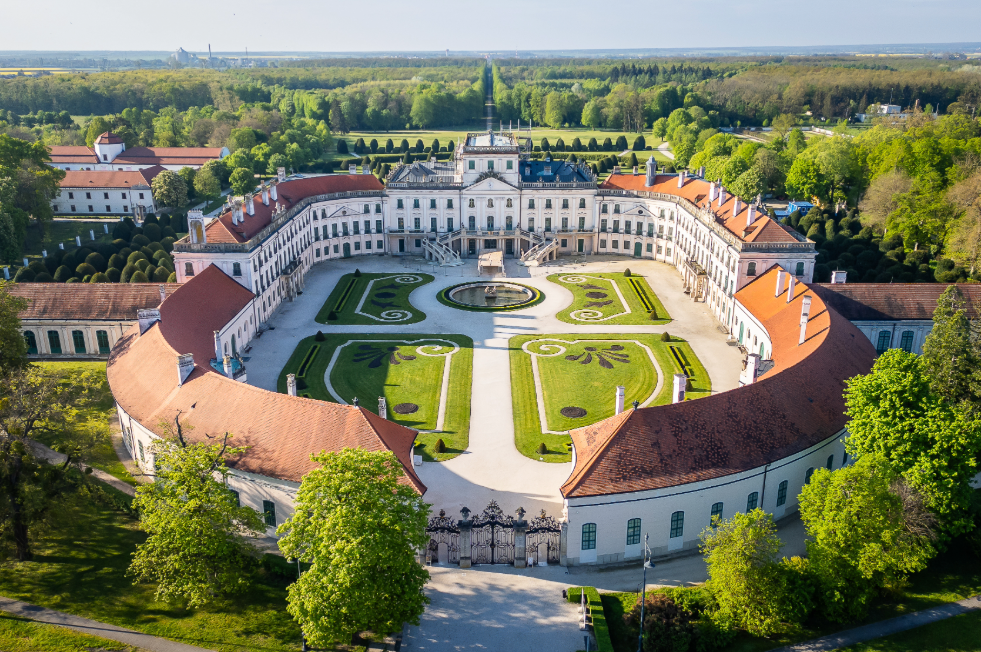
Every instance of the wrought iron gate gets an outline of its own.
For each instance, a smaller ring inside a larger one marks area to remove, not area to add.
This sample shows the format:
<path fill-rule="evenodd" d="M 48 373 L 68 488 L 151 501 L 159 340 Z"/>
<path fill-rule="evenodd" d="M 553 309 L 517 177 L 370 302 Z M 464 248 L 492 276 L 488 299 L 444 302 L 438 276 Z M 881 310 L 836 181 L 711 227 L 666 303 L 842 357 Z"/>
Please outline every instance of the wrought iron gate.
<path fill-rule="evenodd" d="M 440 545 L 445 543 L 447 554 L 447 562 L 453 564 L 459 564 L 460 558 L 460 531 L 454 519 L 447 517 L 444 510 L 440 510 L 439 515 L 430 517 L 426 530 L 431 538 L 427 547 L 427 563 L 439 563 Z"/>
<path fill-rule="evenodd" d="M 547 561 L 548 564 L 558 564 L 560 560 L 560 539 L 561 533 L 560 526 L 553 517 L 547 515 L 543 508 L 538 518 L 532 519 L 527 530 L 526 548 L 528 557 L 533 558 L 537 564 Z"/>
<path fill-rule="evenodd" d="M 473 564 L 513 563 L 515 551 L 514 530 L 514 517 L 505 515 L 496 502 L 492 500 L 482 513 L 474 516 L 472 523 L 471 556 Z"/>

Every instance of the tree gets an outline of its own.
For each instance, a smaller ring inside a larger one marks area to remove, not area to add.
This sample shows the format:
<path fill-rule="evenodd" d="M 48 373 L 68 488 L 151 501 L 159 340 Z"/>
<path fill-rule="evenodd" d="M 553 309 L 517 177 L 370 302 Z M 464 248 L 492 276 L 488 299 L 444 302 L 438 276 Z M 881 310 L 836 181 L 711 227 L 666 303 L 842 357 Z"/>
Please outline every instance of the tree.
<path fill-rule="evenodd" d="M 751 202 L 766 189 L 765 179 L 760 171 L 754 167 L 751 167 L 734 180 L 729 189 L 732 193 L 747 202 Z"/>
<path fill-rule="evenodd" d="M 226 457 L 244 452 L 246 448 L 229 446 L 229 433 L 200 442 L 189 442 L 178 417 L 168 438 L 155 443 L 152 448 L 156 471 L 154 482 L 140 485 L 133 503 L 140 515 L 140 527 L 149 534 L 145 542 L 138 545 L 128 572 L 135 580 L 156 583 L 156 599 L 183 602 L 189 607 L 203 606 L 217 596 L 238 593 L 248 587 L 255 567 L 256 549 L 248 539 L 258 536 L 265 528 L 260 515 L 251 508 L 239 505 L 237 497 L 227 489 Z"/>
<path fill-rule="evenodd" d="M 863 224 L 870 226 L 881 231 L 886 231 L 891 217 L 899 208 L 897 198 L 911 190 L 912 180 L 902 170 L 892 170 L 874 177 L 859 204 Z"/>
<path fill-rule="evenodd" d="M 405 153 L 409 152 L 410 147 L 407 139 L 403 138 L 400 143 L 399 150 L 400 153 Z"/>
<path fill-rule="evenodd" d="M 32 218 L 44 232 L 53 217 L 51 203 L 60 193 L 60 183 L 66 172 L 51 167 L 49 151 L 42 141 L 31 143 L 0 133 L 0 255 L 10 262 L 20 257 L 28 226 Z"/>
<path fill-rule="evenodd" d="M 103 133 L 110 131 L 111 127 L 110 123 L 104 118 L 100 116 L 96 116 L 91 119 L 87 126 L 85 140 L 86 146 L 90 148 L 94 146 L 95 140 Z"/>
<path fill-rule="evenodd" d="M 771 124 L 773 130 L 781 140 L 785 140 L 788 134 L 794 127 L 797 121 L 795 116 L 788 114 L 781 114 L 774 118 Z"/>
<path fill-rule="evenodd" d="M 282 154 L 276 153 L 271 156 L 266 170 L 268 174 L 272 174 L 274 175 L 278 173 L 278 167 L 287 168 L 289 163 L 286 157 Z"/>
<path fill-rule="evenodd" d="M 191 167 L 183 167 L 178 172 L 178 173 L 184 181 L 187 189 L 187 195 L 189 198 L 193 198 L 196 192 L 194 184 L 194 180 L 196 176 L 197 170 Z"/>
<path fill-rule="evenodd" d="M 399 630 L 405 622 L 416 624 L 429 601 L 422 590 L 430 575 L 414 558 L 416 551 L 422 550 L 428 541 L 425 529 L 430 506 L 411 487 L 400 482 L 405 472 L 393 453 L 348 449 L 312 456 L 319 466 L 305 475 L 298 490 L 294 515 L 278 529 L 280 549 L 288 559 L 298 559 L 311 565 L 288 589 L 288 609 L 314 647 L 348 640 L 358 631 L 368 630 L 381 634 Z"/>
<path fill-rule="evenodd" d="M 949 404 L 932 392 L 924 361 L 918 356 L 895 348 L 880 355 L 870 373 L 846 380 L 845 398 L 849 437 L 844 441 L 849 455 L 859 458 L 868 456 L 883 460 L 914 489 L 923 495 L 927 508 L 939 517 L 939 534 L 945 538 L 969 531 L 973 526 L 969 510 L 972 498 L 971 480 L 977 472 L 977 456 L 981 448 L 981 422 L 974 416 Z"/>
<path fill-rule="evenodd" d="M 777 559 L 781 543 L 771 516 L 758 508 L 748 513 L 738 512 L 730 519 L 716 522 L 701 533 L 701 550 L 705 555 L 709 576 L 708 584 L 719 605 L 719 619 L 736 623 L 754 635 L 765 636 L 777 631 L 787 612 L 785 585 Z"/>
<path fill-rule="evenodd" d="M 657 138 L 661 140 L 665 139 L 667 131 L 668 119 L 663 117 L 658 119 L 653 123 L 652 134 Z"/>
<path fill-rule="evenodd" d="M 9 283 L 0 279 L 0 377 L 5 376 L 12 371 L 26 367 L 27 363 L 27 349 L 18 314 L 28 306 L 27 300 L 11 295 L 8 291 Z"/>
<path fill-rule="evenodd" d="M 602 124 L 602 115 L 599 101 L 595 99 L 591 99 L 584 106 L 581 118 L 581 123 L 586 127 L 592 129 L 598 129 Z"/>
<path fill-rule="evenodd" d="M 826 184 L 820 173 L 818 166 L 813 160 L 797 157 L 792 165 L 787 175 L 786 188 L 788 195 L 795 199 L 805 199 L 810 200 L 825 196 Z"/>
<path fill-rule="evenodd" d="M 825 616 L 833 621 L 842 622 L 862 617 L 872 597 L 885 586 L 900 586 L 908 574 L 923 569 L 935 553 L 933 528 L 935 519 L 924 507 L 921 497 L 891 471 L 888 464 L 873 454 L 858 458 L 856 463 L 831 472 L 818 468 L 800 495 L 800 513 L 809 537 L 807 548 L 811 569 L 818 580 L 820 605 Z"/>
<path fill-rule="evenodd" d="M 646 140 L 643 135 L 640 135 L 635 138 L 633 145 L 631 149 L 634 151 L 642 151 L 646 149 Z"/>
<path fill-rule="evenodd" d="M 967 402 L 976 409 L 981 402 L 977 387 L 979 365 L 981 361 L 981 353 L 978 349 L 979 342 L 977 330 L 967 318 L 962 294 L 956 285 L 950 285 L 939 298 L 933 316 L 933 326 L 924 343 L 922 361 L 924 369 L 930 381 L 931 390 L 947 402 L 954 404 Z"/>
<path fill-rule="evenodd" d="M 564 112 L 565 110 L 564 101 L 560 92 L 552 91 L 546 96 L 545 113 L 545 123 L 551 127 L 556 129 L 562 126 L 564 119 Z"/>
<path fill-rule="evenodd" d="M 256 185 L 254 174 L 251 170 L 244 168 L 238 168 L 231 173 L 230 181 L 232 192 L 236 195 L 244 195 L 252 191 Z"/>
<path fill-rule="evenodd" d="M 214 176 L 211 171 L 206 168 L 202 167 L 195 176 L 194 181 L 195 191 L 198 196 L 206 201 L 212 201 L 221 194 L 221 189 L 219 181 Z"/>
<path fill-rule="evenodd" d="M 210 172 L 213 177 L 221 184 L 226 184 L 231 172 L 223 160 L 209 160 L 200 169 L 198 174 L 204 173 L 205 171 Z"/>
<path fill-rule="evenodd" d="M 948 190 L 947 197 L 950 202 L 960 214 L 954 225 L 947 243 L 947 254 L 957 262 L 968 268 L 970 275 L 974 276 L 981 261 L 981 169 L 957 183 Z"/>
<path fill-rule="evenodd" d="M 156 175 L 151 183 L 151 187 L 155 201 L 160 205 L 172 208 L 179 208 L 185 206 L 187 202 L 187 188 L 183 179 L 175 172 L 169 170 L 165 170 Z"/>

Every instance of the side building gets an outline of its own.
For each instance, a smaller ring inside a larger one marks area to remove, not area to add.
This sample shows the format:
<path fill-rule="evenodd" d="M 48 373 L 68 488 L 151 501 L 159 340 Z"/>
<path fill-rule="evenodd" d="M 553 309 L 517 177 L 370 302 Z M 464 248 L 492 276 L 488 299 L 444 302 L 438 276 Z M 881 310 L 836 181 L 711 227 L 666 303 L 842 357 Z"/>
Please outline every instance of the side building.
<path fill-rule="evenodd" d="M 164 169 L 177 170 L 186 167 L 199 168 L 211 160 L 219 160 L 229 155 L 229 150 L 225 147 L 216 148 L 202 147 L 135 147 L 128 150 L 121 137 L 111 132 L 105 132 L 98 137 L 91 148 L 86 146 L 52 146 L 50 166 L 64 170 L 105 171 L 133 171 L 160 166 Z"/>
<path fill-rule="evenodd" d="M 164 168 L 157 165 L 135 171 L 67 171 L 64 178 L 61 182 L 59 195 L 53 199 L 51 207 L 54 214 L 75 215 L 97 214 L 104 215 L 128 215 L 141 216 L 157 210 L 151 187 L 152 181 Z"/>

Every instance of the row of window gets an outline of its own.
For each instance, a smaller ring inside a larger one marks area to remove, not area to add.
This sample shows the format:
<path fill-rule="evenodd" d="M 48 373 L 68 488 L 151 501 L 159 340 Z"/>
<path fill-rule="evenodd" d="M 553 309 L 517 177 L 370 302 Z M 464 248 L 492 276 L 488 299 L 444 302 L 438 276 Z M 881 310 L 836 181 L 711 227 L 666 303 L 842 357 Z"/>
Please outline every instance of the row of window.
<path fill-rule="evenodd" d="M 264 523 L 267 527 L 276 527 L 277 523 L 276 510 L 276 506 L 275 502 L 267 500 L 262 500 L 262 510 L 260 513 L 263 519 Z M 229 489 L 236 501 L 237 506 L 241 506 L 240 492 L 233 489 Z"/>
<path fill-rule="evenodd" d="M 471 172 L 476 170 L 476 162 L 473 158 L 468 161 L 468 168 Z M 504 168 L 509 171 L 514 169 L 513 165 L 515 161 L 511 160 L 505 160 L 506 167 Z M 493 171 L 495 169 L 493 160 L 487 160 L 486 163 L 487 167 L 485 168 L 489 171 Z"/>
<path fill-rule="evenodd" d="M 85 192 L 85 199 L 92 199 L 92 192 Z M 68 199 L 75 199 L 74 192 L 68 192 Z M 127 199 L 127 193 L 122 191 L 121 196 L 122 199 Z M 108 192 L 103 192 L 104 199 L 110 199 Z M 139 199 L 144 199 L 144 192 L 138 193 Z"/>
<path fill-rule="evenodd" d="M 57 213 L 61 211 L 58 204 L 55 204 L 52 206 L 53 212 Z M 111 205 L 105 205 L 105 212 L 109 213 L 113 212 Z M 94 205 L 87 205 L 87 212 L 94 213 Z M 129 212 L 129 205 L 122 205 L 122 212 L 127 213 Z M 78 212 L 76 207 L 73 203 L 70 207 L 70 212 Z"/>
<path fill-rule="evenodd" d="M 883 330 L 879 332 L 877 344 L 876 345 L 877 354 L 881 354 L 888 350 L 891 346 L 893 337 L 892 331 L 887 330 Z M 912 352 L 914 333 L 913 331 L 908 330 L 902 332 L 900 342 L 900 348 L 907 353 Z"/>
<path fill-rule="evenodd" d="M 50 354 L 63 354 L 59 330 L 48 330 L 47 335 Z M 80 330 L 73 330 L 71 334 L 74 348 L 74 354 L 86 354 L 87 350 L 84 333 Z M 106 330 L 97 330 L 96 335 L 99 354 L 107 354 L 110 350 L 108 334 Z M 38 354 L 39 350 L 35 333 L 31 331 L 25 331 L 24 335 L 29 354 Z"/>
<path fill-rule="evenodd" d="M 749 262 L 747 268 L 747 276 L 754 277 L 757 275 L 757 262 Z M 798 277 L 803 276 L 805 272 L 805 266 L 803 262 L 797 262 L 795 266 L 794 275 Z"/>
<path fill-rule="evenodd" d="M 570 201 L 567 197 L 561 200 L 561 208 L 566 209 L 570 209 Z M 412 209 L 421 209 L 420 199 L 414 198 L 412 201 Z M 404 200 L 401 198 L 397 198 L 396 203 L 396 209 L 404 209 Z M 454 209 L 454 204 L 452 198 L 446 198 L 446 209 Z M 437 209 L 437 199 L 431 198 L 429 202 L 429 209 Z M 505 208 L 513 208 L 513 198 L 505 198 Z M 536 209 L 535 199 L 531 197 L 528 201 L 528 209 Z M 580 198 L 578 202 L 578 208 L 582 209 L 586 208 L 586 202 L 585 198 Z M 549 209 L 553 209 L 552 199 L 546 198 L 544 208 Z M 495 208 L 494 198 L 488 198 L 486 205 L 487 208 Z M 476 201 L 473 197 L 468 200 L 468 208 L 476 208 Z M 619 213 L 619 205 L 616 205 L 615 213 Z"/>

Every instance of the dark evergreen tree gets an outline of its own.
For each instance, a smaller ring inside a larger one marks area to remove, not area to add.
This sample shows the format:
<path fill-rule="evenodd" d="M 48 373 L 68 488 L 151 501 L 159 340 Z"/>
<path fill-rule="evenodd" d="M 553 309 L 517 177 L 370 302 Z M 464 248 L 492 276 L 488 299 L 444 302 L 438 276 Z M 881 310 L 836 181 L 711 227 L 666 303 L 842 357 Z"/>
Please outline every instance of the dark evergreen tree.
<path fill-rule="evenodd" d="M 407 139 L 402 139 L 399 149 L 400 153 L 405 153 L 409 152 L 410 147 Z"/>

